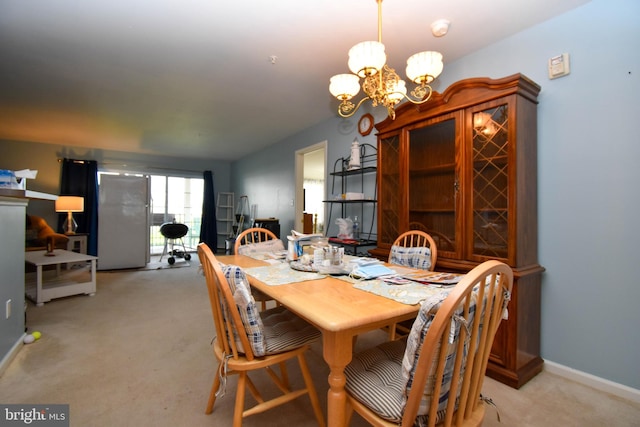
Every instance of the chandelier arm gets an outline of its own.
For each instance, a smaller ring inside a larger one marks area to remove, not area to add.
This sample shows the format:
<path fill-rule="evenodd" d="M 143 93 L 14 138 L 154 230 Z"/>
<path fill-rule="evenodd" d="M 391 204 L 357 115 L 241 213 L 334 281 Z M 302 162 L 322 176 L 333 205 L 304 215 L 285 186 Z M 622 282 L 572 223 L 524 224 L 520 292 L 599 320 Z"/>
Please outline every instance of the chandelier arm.
<path fill-rule="evenodd" d="M 402 95 L 405 99 L 414 104 L 419 105 L 424 103 L 428 101 L 431 97 L 433 91 L 430 85 L 425 85 L 421 88 L 428 90 L 425 96 L 420 99 L 415 99 L 411 98 L 405 94 L 400 92 L 391 92 L 393 93 L 397 93 Z M 414 90 L 410 93 L 414 96 Z"/>
<path fill-rule="evenodd" d="M 338 111 L 338 113 L 341 117 L 346 118 L 352 117 L 357 111 L 364 102 L 369 99 L 373 99 L 369 96 L 367 96 L 359 101 L 356 106 L 352 109 L 350 113 L 343 113 L 341 108 L 339 106 Z"/>
<path fill-rule="evenodd" d="M 405 94 L 400 92 L 391 92 L 388 94 L 397 94 L 400 96 L 413 104 L 419 105 L 424 103 L 428 101 L 430 97 L 430 96 L 425 98 L 421 100 L 417 100 L 412 98 Z M 400 102 L 399 100 L 398 103 Z"/>

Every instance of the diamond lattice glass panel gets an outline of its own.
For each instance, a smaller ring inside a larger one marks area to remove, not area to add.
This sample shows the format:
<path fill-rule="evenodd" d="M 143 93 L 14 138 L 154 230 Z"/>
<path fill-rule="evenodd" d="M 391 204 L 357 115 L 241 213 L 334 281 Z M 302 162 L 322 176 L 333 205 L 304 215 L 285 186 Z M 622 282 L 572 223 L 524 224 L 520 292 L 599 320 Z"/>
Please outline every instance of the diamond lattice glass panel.
<path fill-rule="evenodd" d="M 488 257 L 507 258 L 508 240 L 508 193 L 509 189 L 508 162 L 508 114 L 507 104 L 495 108 L 475 113 L 473 117 L 474 130 L 473 143 L 473 248 L 474 254 Z"/>

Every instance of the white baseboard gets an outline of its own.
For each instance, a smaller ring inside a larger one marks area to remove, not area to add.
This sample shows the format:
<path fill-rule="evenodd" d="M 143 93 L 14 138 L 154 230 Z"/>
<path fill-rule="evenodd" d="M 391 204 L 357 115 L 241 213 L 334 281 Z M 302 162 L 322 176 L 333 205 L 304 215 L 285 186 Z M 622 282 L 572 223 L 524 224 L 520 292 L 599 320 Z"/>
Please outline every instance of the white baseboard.
<path fill-rule="evenodd" d="M 583 372 L 551 361 L 545 360 L 544 365 L 544 369 L 550 373 L 555 374 L 601 391 L 638 403 L 640 403 L 640 390 Z"/>
<path fill-rule="evenodd" d="M 0 362 L 0 376 L 1 376 L 22 347 L 24 345 L 23 340 L 26 334 L 22 334 L 18 340 L 15 343 L 11 349 L 7 353 Z"/>

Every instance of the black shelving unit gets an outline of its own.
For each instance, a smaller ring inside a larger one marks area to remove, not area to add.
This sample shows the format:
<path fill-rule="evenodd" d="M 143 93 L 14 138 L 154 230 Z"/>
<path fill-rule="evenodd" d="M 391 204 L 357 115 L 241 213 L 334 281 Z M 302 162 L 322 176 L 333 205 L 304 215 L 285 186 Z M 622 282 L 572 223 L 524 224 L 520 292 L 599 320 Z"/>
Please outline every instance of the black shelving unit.
<path fill-rule="evenodd" d="M 349 169 L 350 156 L 337 159 L 332 173 L 332 183 L 331 194 L 341 197 L 322 201 L 329 204 L 329 213 L 327 222 L 327 231 L 332 220 L 334 206 L 339 208 L 339 218 L 345 218 L 348 210 L 353 211 L 354 206 L 359 207 L 360 235 L 359 240 L 349 241 L 339 240 L 335 237 L 330 237 L 330 243 L 344 247 L 347 254 L 358 255 L 369 255 L 360 251 L 360 248 L 377 245 L 377 235 L 374 230 L 376 213 L 377 195 L 377 148 L 370 144 L 360 144 L 360 168 L 354 169 Z M 359 193 L 365 193 L 365 175 L 376 174 L 373 194 L 371 198 L 366 197 L 357 199 L 347 199 L 343 197 L 350 191 L 357 191 L 358 187 L 353 181 L 359 181 Z M 366 230 L 364 226 L 364 215 L 365 209 L 371 209 L 371 219 Z"/>

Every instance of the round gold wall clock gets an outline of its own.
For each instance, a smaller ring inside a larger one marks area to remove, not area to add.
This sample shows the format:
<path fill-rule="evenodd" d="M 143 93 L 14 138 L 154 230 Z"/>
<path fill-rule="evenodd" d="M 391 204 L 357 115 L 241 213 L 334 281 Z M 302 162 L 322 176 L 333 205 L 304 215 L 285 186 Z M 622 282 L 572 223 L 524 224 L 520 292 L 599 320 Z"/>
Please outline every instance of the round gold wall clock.
<path fill-rule="evenodd" d="M 361 135 L 364 136 L 368 135 L 372 130 L 374 125 L 374 119 L 372 115 L 368 113 L 362 115 L 358 122 L 358 130 Z"/>

